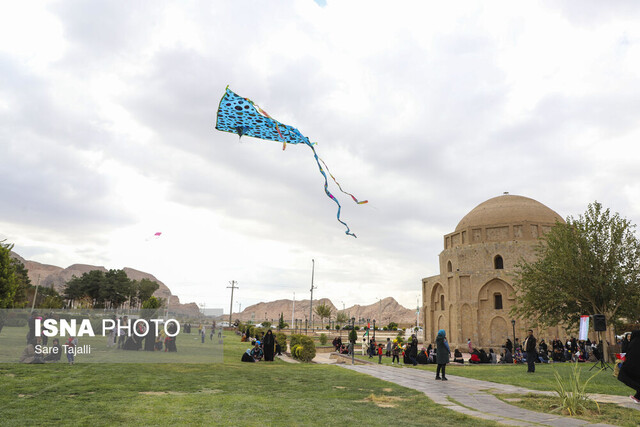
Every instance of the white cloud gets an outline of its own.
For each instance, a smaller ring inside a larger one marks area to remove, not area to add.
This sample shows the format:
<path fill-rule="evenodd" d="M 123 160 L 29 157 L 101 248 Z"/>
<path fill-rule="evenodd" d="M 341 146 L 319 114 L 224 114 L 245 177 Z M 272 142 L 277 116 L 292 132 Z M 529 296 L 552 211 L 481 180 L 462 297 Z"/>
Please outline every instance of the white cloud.
<path fill-rule="evenodd" d="M 485 2 L 465 5 L 416 2 L 391 7 L 388 2 L 328 2 L 322 7 L 311 1 L 285 1 L 276 8 L 264 2 L 200 2 L 127 3 L 66 1 L 49 3 L 8 3 L 0 6 L 0 198 L 1 232 L 28 258 L 63 266 L 81 261 L 116 268 L 127 266 L 153 273 L 184 300 L 228 308 L 228 280 L 239 281 L 237 297 L 245 306 L 259 300 L 308 296 L 311 258 L 317 260 L 318 296 L 350 304 L 375 302 L 377 297 L 393 296 L 413 308 L 422 278 L 436 273 L 443 235 L 453 230 L 461 217 L 479 203 L 504 191 L 536 198 L 564 216 L 579 214 L 596 198 L 637 223 L 640 218 L 637 183 L 638 81 L 640 18 L 625 2 L 604 8 L 598 4 Z M 290 146 L 283 153 L 279 144 L 215 132 L 215 112 L 226 85 L 252 99 L 278 120 L 296 127 L 318 144 L 317 149 L 343 187 L 370 204 L 358 206 L 331 184 L 342 205 L 342 216 L 359 238 L 349 238 L 336 220 L 336 205 L 324 195 L 323 182 L 308 146 Z M 163 238 L 150 242 L 144 239 L 159 230 Z"/>

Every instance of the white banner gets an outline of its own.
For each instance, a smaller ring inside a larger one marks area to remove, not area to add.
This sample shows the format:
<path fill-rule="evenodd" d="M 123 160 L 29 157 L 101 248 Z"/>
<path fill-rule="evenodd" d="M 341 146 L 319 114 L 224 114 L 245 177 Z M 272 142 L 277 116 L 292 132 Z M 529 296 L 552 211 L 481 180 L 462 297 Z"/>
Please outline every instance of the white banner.
<path fill-rule="evenodd" d="M 587 340 L 588 338 L 589 322 L 589 316 L 585 315 L 584 315 L 580 317 L 579 339 L 580 340 Z"/>

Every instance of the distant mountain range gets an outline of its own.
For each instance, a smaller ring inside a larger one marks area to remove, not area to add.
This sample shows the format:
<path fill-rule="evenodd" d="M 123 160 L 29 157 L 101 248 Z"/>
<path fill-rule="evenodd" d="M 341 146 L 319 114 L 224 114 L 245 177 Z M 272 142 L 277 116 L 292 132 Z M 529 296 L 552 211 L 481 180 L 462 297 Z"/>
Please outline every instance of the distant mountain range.
<path fill-rule="evenodd" d="M 27 260 L 14 252 L 10 255 L 25 264 L 31 284 L 54 288 L 57 292 L 62 292 L 65 284 L 74 276 L 79 277 L 83 274 L 93 270 L 107 271 L 106 267 L 81 264 L 74 264 L 65 268 Z M 391 322 L 402 324 L 415 324 L 416 318 L 416 311 L 402 306 L 393 297 L 387 297 L 378 302 L 368 305 L 356 305 L 343 309 L 349 318 L 355 317 L 357 322 L 360 319 L 376 319 L 377 325 L 384 326 Z M 233 313 L 232 318 L 258 323 L 267 320 L 274 322 L 278 320 L 282 312 L 286 323 L 291 323 L 294 306 L 293 300 L 283 299 L 269 302 L 263 302 L 249 306 L 239 313 Z M 127 267 L 122 268 L 131 280 L 140 280 L 144 278 L 157 282 L 159 287 L 154 296 L 166 299 L 170 296 L 169 303 L 169 310 L 197 316 L 199 312 L 199 306 L 194 302 L 184 304 L 180 303 L 179 297 L 172 294 L 170 290 L 166 285 L 151 274 Z M 309 317 L 310 300 L 295 300 L 295 317 L 303 321 Z M 324 303 L 331 308 L 333 320 L 338 311 L 342 311 L 326 298 L 312 301 L 314 307 Z M 314 320 L 320 322 L 318 316 L 314 313 Z M 224 319 L 229 318 L 225 314 Z"/>
<path fill-rule="evenodd" d="M 344 311 L 349 318 L 355 317 L 357 323 L 359 319 L 376 319 L 376 325 L 385 326 L 390 322 L 395 322 L 399 324 L 416 324 L 416 311 L 404 307 L 391 297 L 387 297 L 378 302 L 368 305 L 356 305 L 349 307 L 345 307 Z M 277 322 L 282 312 L 285 322 L 291 324 L 294 306 L 293 300 L 286 299 L 269 302 L 263 302 L 249 306 L 239 313 L 233 313 L 232 318 L 257 323 L 267 320 L 273 322 Z M 309 318 L 310 300 L 295 300 L 295 318 L 304 321 Z M 327 298 L 312 301 L 314 309 L 319 305 L 325 304 L 331 308 L 333 320 L 337 312 L 343 310 L 338 308 Z M 319 317 L 314 313 L 314 322 L 320 322 Z"/>
<path fill-rule="evenodd" d="M 31 282 L 34 286 L 38 284 L 45 287 L 53 288 L 62 294 L 64 286 L 73 276 L 80 277 L 84 274 L 94 270 L 107 271 L 106 267 L 81 264 L 74 264 L 66 268 L 44 264 L 38 262 L 26 260 L 12 251 L 11 256 L 23 263 L 28 271 L 28 275 Z M 172 294 L 170 290 L 166 285 L 151 274 L 133 269 L 125 266 L 122 270 L 126 273 L 128 278 L 135 280 L 148 279 L 157 282 L 159 287 L 153 295 L 165 299 L 169 298 L 169 310 L 197 316 L 199 312 L 199 308 L 196 303 L 181 304 L 178 296 Z"/>

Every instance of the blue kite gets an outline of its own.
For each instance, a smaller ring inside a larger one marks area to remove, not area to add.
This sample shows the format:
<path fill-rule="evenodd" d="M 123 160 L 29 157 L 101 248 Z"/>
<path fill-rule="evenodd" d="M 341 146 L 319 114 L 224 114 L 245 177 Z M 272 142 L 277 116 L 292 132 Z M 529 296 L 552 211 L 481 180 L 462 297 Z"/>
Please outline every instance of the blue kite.
<path fill-rule="evenodd" d="M 346 228 L 346 234 L 356 237 L 350 230 L 347 224 L 340 219 L 341 206 L 338 200 L 328 189 L 328 180 L 322 165 L 324 166 L 331 177 L 338 186 L 341 192 L 350 195 L 357 204 L 365 204 L 369 201 L 359 201 L 350 193 L 344 191 L 329 170 L 326 164 L 317 154 L 312 142 L 297 129 L 291 126 L 283 124 L 274 119 L 270 116 L 256 104 L 249 99 L 239 96 L 227 87 L 225 93 L 220 102 L 217 114 L 216 130 L 233 133 L 242 136 L 248 136 L 266 140 L 281 142 L 284 150 L 287 144 L 305 144 L 311 148 L 320 171 L 324 178 L 324 185 L 325 193 L 338 205 L 337 218 Z"/>

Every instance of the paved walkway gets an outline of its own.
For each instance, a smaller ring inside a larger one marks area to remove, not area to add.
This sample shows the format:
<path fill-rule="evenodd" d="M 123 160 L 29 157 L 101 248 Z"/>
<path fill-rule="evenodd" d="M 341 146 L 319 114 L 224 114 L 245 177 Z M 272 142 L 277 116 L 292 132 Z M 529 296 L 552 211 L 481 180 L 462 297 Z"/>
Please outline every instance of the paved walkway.
<path fill-rule="evenodd" d="M 460 413 L 509 425 L 524 426 L 540 425 L 555 426 L 602 426 L 606 424 L 593 424 L 587 421 L 580 420 L 564 417 L 560 415 L 536 412 L 516 407 L 504 402 L 487 391 L 498 393 L 513 393 L 525 394 L 531 391 L 521 387 L 499 384 L 456 376 L 447 375 L 448 381 L 435 381 L 433 372 L 407 368 L 397 368 L 381 365 L 360 365 L 340 364 L 341 367 L 365 374 L 423 392 L 428 397 L 436 403 Z"/>

